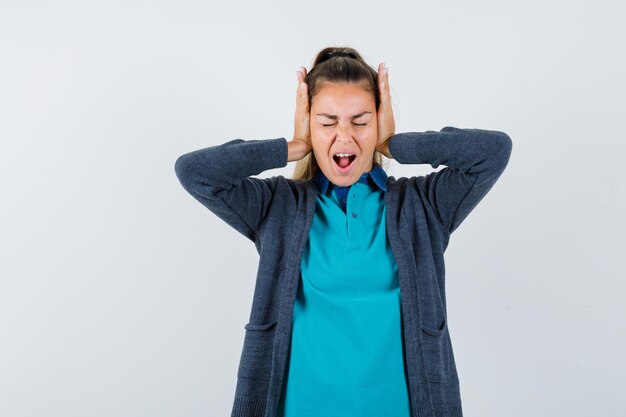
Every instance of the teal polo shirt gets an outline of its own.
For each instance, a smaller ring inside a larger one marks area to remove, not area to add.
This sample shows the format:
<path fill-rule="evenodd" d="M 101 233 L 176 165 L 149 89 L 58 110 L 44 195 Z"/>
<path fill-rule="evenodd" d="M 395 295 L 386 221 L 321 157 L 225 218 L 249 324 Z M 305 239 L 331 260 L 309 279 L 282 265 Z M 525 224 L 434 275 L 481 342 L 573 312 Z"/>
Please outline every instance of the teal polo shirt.
<path fill-rule="evenodd" d="M 334 186 L 319 169 L 315 175 L 314 181 L 319 190 L 314 218 L 301 262 L 301 275 L 293 312 L 293 325 L 287 372 L 280 399 L 277 417 L 369 417 L 374 416 L 397 417 L 411 417 L 402 334 L 400 289 L 397 266 L 386 233 L 384 196 L 387 176 L 380 164 L 374 163 L 371 171 L 363 174 L 357 182 L 347 187 Z"/>

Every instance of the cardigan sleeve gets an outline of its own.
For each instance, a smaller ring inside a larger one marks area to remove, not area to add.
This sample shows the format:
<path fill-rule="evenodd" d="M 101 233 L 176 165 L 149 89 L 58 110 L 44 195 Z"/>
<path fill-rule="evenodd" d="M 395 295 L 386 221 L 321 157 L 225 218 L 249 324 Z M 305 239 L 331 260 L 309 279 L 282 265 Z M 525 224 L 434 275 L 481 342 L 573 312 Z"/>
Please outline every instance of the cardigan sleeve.
<path fill-rule="evenodd" d="M 419 190 L 436 213 L 445 232 L 451 234 L 477 205 L 493 186 L 504 170 L 508 163 L 512 149 L 512 141 L 506 133 L 499 131 L 476 129 L 464 129 L 448 126 L 439 131 L 411 132 L 396 134 L 389 139 L 388 148 L 392 157 L 402 164 L 417 164 L 426 163 L 435 168 L 442 164 L 447 166 L 440 170 L 421 177 L 413 177 L 409 179 L 410 183 Z"/>
<path fill-rule="evenodd" d="M 257 175 L 266 170 L 286 166 L 288 162 L 288 145 L 285 137 L 266 140 L 252 140 L 234 139 L 219 145 L 212 146 L 184 154 L 178 157 L 175 163 L 175 172 L 183 188 L 207 208 L 232 227 L 255 243 L 258 231 L 267 212 L 278 177 L 264 178 L 253 178 L 252 175 Z"/>

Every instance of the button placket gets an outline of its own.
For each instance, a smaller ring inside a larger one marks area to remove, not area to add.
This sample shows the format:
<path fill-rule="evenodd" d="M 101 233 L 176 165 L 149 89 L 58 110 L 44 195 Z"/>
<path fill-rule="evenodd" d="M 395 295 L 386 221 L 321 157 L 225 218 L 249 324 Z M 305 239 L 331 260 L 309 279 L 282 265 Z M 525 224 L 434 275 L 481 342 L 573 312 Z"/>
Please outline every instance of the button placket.
<path fill-rule="evenodd" d="M 363 224 L 361 216 L 363 203 L 362 186 L 368 186 L 364 184 L 357 183 L 352 186 L 349 195 L 346 213 L 347 215 L 349 238 L 354 239 L 358 239 L 363 233 Z"/>

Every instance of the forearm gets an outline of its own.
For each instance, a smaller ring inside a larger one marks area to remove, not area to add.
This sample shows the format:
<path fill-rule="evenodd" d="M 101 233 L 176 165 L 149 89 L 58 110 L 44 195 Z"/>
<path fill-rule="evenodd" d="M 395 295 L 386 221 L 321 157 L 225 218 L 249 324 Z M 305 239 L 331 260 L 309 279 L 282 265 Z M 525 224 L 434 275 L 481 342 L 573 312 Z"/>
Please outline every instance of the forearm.
<path fill-rule="evenodd" d="M 503 169 L 509 159 L 512 143 L 508 135 L 499 131 L 476 129 L 462 129 L 448 126 L 438 131 L 413 132 L 399 133 L 392 136 L 388 142 L 388 148 L 391 155 L 401 164 L 429 164 L 435 168 L 442 164 L 465 173 L 473 174 L 485 171 Z"/>
<path fill-rule="evenodd" d="M 199 182 L 226 189 L 230 185 L 237 184 L 242 179 L 253 175 L 257 175 L 266 170 L 286 166 L 288 153 L 286 138 L 276 138 L 278 139 L 250 140 L 235 139 L 222 144 L 201 149 L 181 155 L 176 161 L 175 170 L 178 177 L 183 184 L 195 183 Z"/>

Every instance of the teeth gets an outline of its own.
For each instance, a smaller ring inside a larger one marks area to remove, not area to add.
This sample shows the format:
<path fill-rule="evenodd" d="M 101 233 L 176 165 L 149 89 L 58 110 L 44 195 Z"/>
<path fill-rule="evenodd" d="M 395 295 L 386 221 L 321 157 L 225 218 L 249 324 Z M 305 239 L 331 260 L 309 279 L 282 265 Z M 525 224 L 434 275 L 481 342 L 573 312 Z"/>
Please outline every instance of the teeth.
<path fill-rule="evenodd" d="M 348 153 L 338 153 L 334 155 L 337 156 L 341 156 L 339 157 L 343 156 L 348 157 L 346 156 L 351 156 L 354 154 Z"/>

